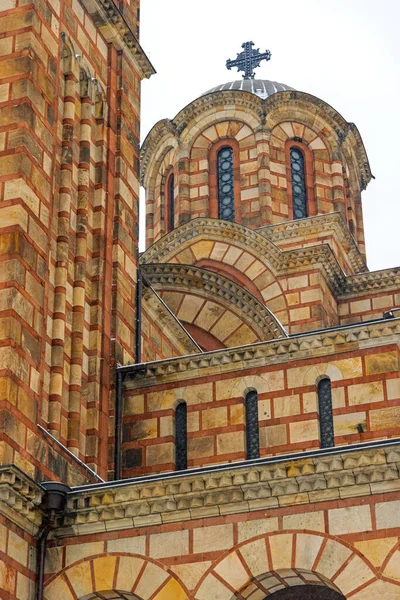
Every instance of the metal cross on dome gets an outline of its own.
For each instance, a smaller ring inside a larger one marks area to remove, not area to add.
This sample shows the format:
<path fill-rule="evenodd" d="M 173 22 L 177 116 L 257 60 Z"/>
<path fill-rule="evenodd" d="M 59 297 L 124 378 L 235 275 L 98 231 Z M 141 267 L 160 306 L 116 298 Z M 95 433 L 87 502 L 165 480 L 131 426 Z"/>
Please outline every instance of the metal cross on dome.
<path fill-rule="evenodd" d="M 237 54 L 237 58 L 234 60 L 227 59 L 226 66 L 229 71 L 233 67 L 237 67 L 237 71 L 244 71 L 243 79 L 254 79 L 255 74 L 254 69 L 260 66 L 261 60 L 270 60 L 271 56 L 271 52 L 267 50 L 263 53 L 259 53 L 259 48 L 255 50 L 252 47 L 254 46 L 254 42 L 250 41 L 242 44 L 243 52 Z"/>

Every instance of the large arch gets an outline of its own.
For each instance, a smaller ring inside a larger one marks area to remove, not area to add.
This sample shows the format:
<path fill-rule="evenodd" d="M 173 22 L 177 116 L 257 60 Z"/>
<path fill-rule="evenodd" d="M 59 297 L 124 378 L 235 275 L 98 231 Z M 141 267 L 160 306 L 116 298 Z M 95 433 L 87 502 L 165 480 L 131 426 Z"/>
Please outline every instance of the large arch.
<path fill-rule="evenodd" d="M 227 347 L 288 336 L 277 319 L 262 303 L 243 287 L 220 274 L 196 267 L 165 263 L 167 264 L 146 264 L 142 267 L 147 279 L 175 315 L 186 327 L 186 323 L 197 325 L 215 337 L 222 343 L 222 347 Z M 239 329 L 241 334 L 237 333 Z"/>
<path fill-rule="evenodd" d="M 114 553 L 87 558 L 72 564 L 50 579 L 46 584 L 44 591 L 44 600 L 86 600 L 118 598 L 129 600 L 167 600 L 171 598 L 175 600 L 188 600 L 187 590 L 183 586 L 167 567 L 153 560 L 137 555 Z"/>
<path fill-rule="evenodd" d="M 312 578 L 316 584 L 333 589 L 346 598 L 367 599 L 365 592 L 370 586 L 376 585 L 378 578 L 377 570 L 373 566 L 362 554 L 341 540 L 327 535 L 304 531 L 288 531 L 284 533 L 273 533 L 253 538 L 238 545 L 215 562 L 203 576 L 194 593 L 195 600 L 207 600 L 211 597 L 217 597 L 221 600 L 230 600 L 249 597 L 253 600 L 262 600 L 271 592 L 291 585 L 310 584 Z M 251 596 L 249 590 L 255 591 L 258 587 L 261 592 L 257 595 Z M 398 596 L 391 595 L 390 598 L 400 598 L 400 586 L 398 586 Z M 394 587 L 397 593 L 397 587 L 388 582 L 388 588 Z M 376 597 L 371 593 L 370 600 Z"/>

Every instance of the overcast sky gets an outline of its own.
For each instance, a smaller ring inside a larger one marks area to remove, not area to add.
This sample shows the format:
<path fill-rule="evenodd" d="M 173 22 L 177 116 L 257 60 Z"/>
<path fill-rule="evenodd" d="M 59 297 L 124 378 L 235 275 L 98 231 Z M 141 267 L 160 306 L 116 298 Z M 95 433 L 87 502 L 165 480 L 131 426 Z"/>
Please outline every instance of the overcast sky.
<path fill-rule="evenodd" d="M 196 2 L 189 0 L 141 0 L 141 43 L 158 73 L 142 84 L 142 140 L 156 122 L 163 118 L 173 118 L 184 106 L 215 85 L 242 77 L 235 70 L 229 71 L 224 67 L 227 58 L 235 59 L 243 42 L 252 40 L 261 52 L 268 48 L 272 53 L 272 59 L 257 70 L 257 77 L 278 81 L 314 95 L 329 103 L 348 121 L 356 124 L 362 136 L 374 177 L 363 196 L 368 265 L 371 271 L 400 265 L 400 129 L 399 118 L 400 96 L 400 45 L 399 40 L 400 0 L 274 0 L 203 0 Z"/>

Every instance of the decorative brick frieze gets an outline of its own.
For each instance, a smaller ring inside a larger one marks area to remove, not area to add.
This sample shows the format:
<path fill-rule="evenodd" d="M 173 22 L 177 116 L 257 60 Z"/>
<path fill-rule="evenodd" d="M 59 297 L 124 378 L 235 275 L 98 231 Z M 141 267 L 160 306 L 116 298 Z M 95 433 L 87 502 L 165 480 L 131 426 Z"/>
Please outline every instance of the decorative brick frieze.
<path fill-rule="evenodd" d="M 181 475 L 153 480 L 129 480 L 120 485 L 103 487 L 80 488 L 71 491 L 64 520 L 55 533 L 57 537 L 142 527 L 149 525 L 195 520 L 213 516 L 240 514 L 268 508 L 296 506 L 346 498 L 367 496 L 400 490 L 400 445 L 390 443 L 382 447 L 340 451 L 330 454 L 304 458 L 285 459 L 269 464 L 268 460 L 248 466 L 244 463 L 222 467 L 221 470 L 209 471 L 205 470 L 191 475 L 190 470 Z"/>

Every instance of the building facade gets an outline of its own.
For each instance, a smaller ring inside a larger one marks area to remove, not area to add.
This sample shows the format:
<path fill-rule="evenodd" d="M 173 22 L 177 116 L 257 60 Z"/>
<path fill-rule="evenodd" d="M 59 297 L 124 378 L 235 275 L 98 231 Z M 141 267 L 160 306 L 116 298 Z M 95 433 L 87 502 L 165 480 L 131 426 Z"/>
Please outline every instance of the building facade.
<path fill-rule="evenodd" d="M 139 4 L 135 1 L 85 0 L 41 1 L 6 0 L 1 8 L 0 117 L 0 598 L 62 600 L 205 600 L 374 599 L 378 593 L 391 600 L 400 599 L 400 268 L 369 273 L 366 263 L 361 196 L 372 175 L 359 130 L 324 101 L 280 83 L 249 78 L 218 86 L 194 100 L 174 117 L 155 124 L 139 151 L 140 81 L 155 72 L 139 44 Z M 138 256 L 138 197 L 140 183 L 146 190 L 146 252 Z"/>

